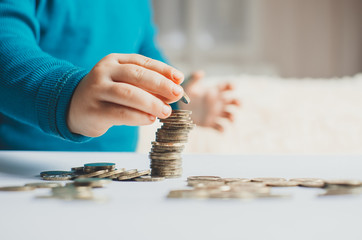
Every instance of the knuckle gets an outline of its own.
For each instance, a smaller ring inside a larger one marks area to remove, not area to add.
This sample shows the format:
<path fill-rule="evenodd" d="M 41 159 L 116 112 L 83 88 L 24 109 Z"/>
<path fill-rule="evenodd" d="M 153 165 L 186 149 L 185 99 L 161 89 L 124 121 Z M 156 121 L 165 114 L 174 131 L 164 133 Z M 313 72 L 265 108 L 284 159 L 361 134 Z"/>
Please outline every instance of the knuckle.
<path fill-rule="evenodd" d="M 134 94 L 132 89 L 127 87 L 123 87 L 121 93 L 122 97 L 127 99 L 131 99 L 133 95 Z"/>
<path fill-rule="evenodd" d="M 151 65 L 152 65 L 153 61 L 151 58 L 145 57 L 143 59 L 143 65 L 147 67 Z"/>
<path fill-rule="evenodd" d="M 133 74 L 136 81 L 139 82 L 143 79 L 144 73 L 145 73 L 143 69 L 139 67 L 132 67 Z"/>

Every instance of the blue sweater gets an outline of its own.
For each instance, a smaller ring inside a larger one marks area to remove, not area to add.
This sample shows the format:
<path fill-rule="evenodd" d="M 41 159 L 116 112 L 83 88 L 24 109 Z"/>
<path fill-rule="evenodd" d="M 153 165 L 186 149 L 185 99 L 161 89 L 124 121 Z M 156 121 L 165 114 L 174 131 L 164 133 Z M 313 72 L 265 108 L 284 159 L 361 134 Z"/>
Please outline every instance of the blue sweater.
<path fill-rule="evenodd" d="M 111 53 L 137 53 L 163 61 L 162 57 L 155 44 L 154 37 L 155 32 L 152 20 L 150 3 L 144 0 L 6 0 L 0 0 L 0 149 L 17 150 L 102 151 L 134 151 L 137 145 L 138 135 L 138 127 L 118 126 L 113 127 L 103 136 L 96 138 L 91 138 L 71 133 L 68 128 L 66 122 L 67 113 L 72 94 L 80 81 L 100 59 Z"/>

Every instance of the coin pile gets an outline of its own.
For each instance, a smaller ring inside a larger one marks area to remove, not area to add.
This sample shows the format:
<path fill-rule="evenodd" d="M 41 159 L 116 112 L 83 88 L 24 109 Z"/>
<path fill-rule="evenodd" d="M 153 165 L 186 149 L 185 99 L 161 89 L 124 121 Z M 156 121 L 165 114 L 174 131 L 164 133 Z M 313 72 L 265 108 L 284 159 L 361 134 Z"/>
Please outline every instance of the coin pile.
<path fill-rule="evenodd" d="M 81 167 L 75 167 L 68 171 L 44 171 L 40 173 L 40 176 L 43 180 L 52 181 L 52 182 L 43 182 L 29 183 L 22 186 L 10 186 L 0 187 L 0 191 L 30 191 L 41 188 L 47 188 L 51 189 L 51 195 L 41 196 L 37 196 L 37 198 L 53 198 L 67 200 L 90 200 L 103 201 L 107 199 L 97 196 L 95 196 L 92 189 L 97 188 L 102 188 L 113 180 L 118 181 L 127 181 L 148 182 L 163 181 L 164 177 L 154 177 L 150 176 L 150 170 L 139 170 L 135 169 L 127 170 L 123 168 L 117 169 L 115 163 L 106 163 L 88 163 Z M 54 182 L 55 181 L 67 181 L 70 180 L 74 180 L 65 184 L 61 182 Z"/>
<path fill-rule="evenodd" d="M 160 181 L 165 179 L 161 177 L 150 177 L 150 170 L 141 170 L 133 169 L 127 170 L 124 168 L 117 169 L 115 163 L 99 162 L 101 163 L 88 163 L 81 167 L 74 167 L 69 171 L 46 171 L 39 173 L 43 180 L 58 181 L 72 180 L 76 179 L 75 183 L 80 182 L 84 185 L 88 178 L 89 185 L 93 185 L 95 181 L 90 179 L 98 178 L 96 179 L 108 179 L 118 181 L 143 181 L 141 182 L 150 181 Z M 82 178 L 84 180 L 78 180 Z"/>
<path fill-rule="evenodd" d="M 283 195 L 273 194 L 271 191 L 272 187 L 296 187 L 321 188 L 325 190 L 325 192 L 317 196 L 349 195 L 350 194 L 362 194 L 362 182 L 358 180 L 337 179 L 331 180 L 326 180 L 318 178 L 296 178 L 288 180 L 283 178 L 255 178 L 251 179 L 243 178 L 222 178 L 218 176 L 192 176 L 187 179 L 188 186 L 193 187 L 190 189 L 173 190 L 168 193 L 168 198 L 187 198 L 208 199 L 212 198 L 229 199 L 244 199 L 285 197 L 289 197 L 291 195 Z"/>
<path fill-rule="evenodd" d="M 185 145 L 188 140 L 188 134 L 191 129 L 195 126 L 190 116 L 192 112 L 187 110 L 173 110 L 170 116 L 166 119 L 160 119 L 160 122 L 164 124 L 157 130 L 156 135 L 156 141 L 152 142 L 152 147 L 151 151 L 149 155 L 151 161 L 150 166 L 152 170 L 150 175 L 156 177 L 174 178 L 181 177 L 182 173 L 182 157 L 181 155 Z"/>

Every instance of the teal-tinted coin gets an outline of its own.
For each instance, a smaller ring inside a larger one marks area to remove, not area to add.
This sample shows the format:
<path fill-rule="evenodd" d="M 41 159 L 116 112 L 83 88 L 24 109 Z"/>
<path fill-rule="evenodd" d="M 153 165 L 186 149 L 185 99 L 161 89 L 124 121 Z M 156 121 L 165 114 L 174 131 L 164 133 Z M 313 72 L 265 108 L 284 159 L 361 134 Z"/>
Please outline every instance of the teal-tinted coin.
<path fill-rule="evenodd" d="M 71 175 L 74 173 L 70 171 L 44 171 L 40 173 L 41 178 L 42 177 L 47 176 L 64 175 Z"/>

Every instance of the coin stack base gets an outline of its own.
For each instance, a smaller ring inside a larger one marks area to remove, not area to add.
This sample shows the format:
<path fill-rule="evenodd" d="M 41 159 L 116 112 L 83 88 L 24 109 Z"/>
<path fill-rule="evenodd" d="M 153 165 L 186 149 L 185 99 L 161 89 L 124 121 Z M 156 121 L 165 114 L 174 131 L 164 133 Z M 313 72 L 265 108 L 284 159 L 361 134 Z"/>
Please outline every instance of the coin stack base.
<path fill-rule="evenodd" d="M 166 119 L 159 119 L 164 124 L 156 131 L 156 141 L 152 142 L 152 148 L 149 156 L 151 160 L 151 176 L 158 177 L 173 178 L 177 178 L 182 176 L 182 157 L 181 155 L 185 145 L 188 140 L 188 133 L 194 126 L 190 116 L 192 112 L 185 110 L 173 110 L 171 115 Z"/>

